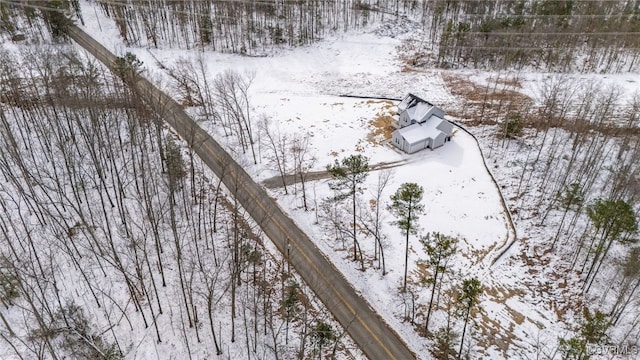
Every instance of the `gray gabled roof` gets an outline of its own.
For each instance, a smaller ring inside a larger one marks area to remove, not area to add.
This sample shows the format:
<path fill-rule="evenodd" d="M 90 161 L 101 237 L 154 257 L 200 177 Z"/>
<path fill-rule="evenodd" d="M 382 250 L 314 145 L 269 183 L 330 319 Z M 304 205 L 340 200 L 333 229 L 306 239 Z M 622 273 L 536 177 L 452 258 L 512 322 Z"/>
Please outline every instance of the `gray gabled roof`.
<path fill-rule="evenodd" d="M 433 107 L 430 103 L 419 102 L 407 109 L 407 111 L 409 118 L 418 122 L 423 121 Z"/>
<path fill-rule="evenodd" d="M 435 106 L 434 105 L 427 101 L 411 93 L 409 93 L 409 94 L 405 96 L 403 100 L 398 104 L 398 113 L 400 113 L 406 109 L 410 108 L 414 106 L 419 103 L 423 103 L 427 104 L 431 106 Z"/>

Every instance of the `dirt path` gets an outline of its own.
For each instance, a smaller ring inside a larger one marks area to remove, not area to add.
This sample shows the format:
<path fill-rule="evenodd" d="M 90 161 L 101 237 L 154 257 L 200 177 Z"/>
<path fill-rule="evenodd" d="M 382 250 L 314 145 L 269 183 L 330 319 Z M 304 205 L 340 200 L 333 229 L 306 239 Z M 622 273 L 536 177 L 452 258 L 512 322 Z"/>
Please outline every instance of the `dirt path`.
<path fill-rule="evenodd" d="M 373 171 L 397 167 L 408 163 L 408 160 L 399 160 L 401 161 L 389 162 L 384 162 L 372 165 L 369 167 L 369 171 Z M 273 189 L 283 187 L 283 180 L 281 176 L 276 176 L 263 180 L 262 183 L 267 189 Z M 305 181 L 312 181 L 330 178 L 330 174 L 325 170 L 306 173 Z M 289 185 L 300 182 L 299 176 L 295 174 L 290 175 L 286 175 L 284 179 L 287 185 Z"/>

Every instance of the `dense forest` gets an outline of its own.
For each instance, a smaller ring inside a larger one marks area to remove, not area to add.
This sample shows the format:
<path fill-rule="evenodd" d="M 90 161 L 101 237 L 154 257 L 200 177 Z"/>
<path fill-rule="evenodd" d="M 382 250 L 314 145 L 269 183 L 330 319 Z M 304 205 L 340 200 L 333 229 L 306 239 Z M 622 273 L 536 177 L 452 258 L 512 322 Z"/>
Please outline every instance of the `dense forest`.
<path fill-rule="evenodd" d="M 218 50 L 254 54 L 263 52 L 265 47 L 282 44 L 293 46 L 307 44 L 323 37 L 330 31 L 341 31 L 362 27 L 373 21 L 389 20 L 398 23 L 415 19 L 424 30 L 420 52 L 434 52 L 436 57 L 430 65 L 445 67 L 457 66 L 499 68 L 530 66 L 552 70 L 604 71 L 608 72 L 629 71 L 636 67 L 640 48 L 640 1 L 561 1 L 555 0 L 533 1 L 468 1 L 361 0 L 349 1 L 198 1 L 99 1 L 106 14 L 117 22 L 122 38 L 133 45 L 183 47 L 189 48 L 198 46 Z M 178 26 L 167 27 L 170 23 Z"/>
<path fill-rule="evenodd" d="M 640 49 L 640 1 L 512 0 L 312 0 L 179 0 L 95 0 L 104 14 L 116 23 L 121 37 L 128 45 L 161 48 L 196 48 L 253 55 L 269 54 L 276 47 L 305 45 L 321 39 L 332 33 L 361 28 L 369 24 L 388 21 L 401 28 L 404 23 L 416 23 L 413 65 L 446 67 L 515 68 L 529 67 L 549 71 L 612 72 L 631 71 L 638 68 Z M 7 33 L 42 32 L 41 28 L 32 26 L 34 18 L 41 15 L 55 36 L 59 31 L 61 21 L 59 9 L 71 14 L 81 23 L 79 0 L 26 1 L 35 7 L 13 5 L 9 2 L 0 2 L 0 30 Z"/>
<path fill-rule="evenodd" d="M 432 49 L 437 53 L 436 64 L 445 67 L 460 66 L 493 68 L 520 68 L 527 65 L 541 70 L 562 71 L 574 70 L 584 72 L 602 71 L 607 72 L 632 71 L 637 65 L 640 46 L 640 1 L 565 1 L 553 0 L 531 1 L 514 0 L 498 1 L 464 1 L 426 1 L 430 5 L 425 12 L 431 17 L 424 25 L 430 28 Z"/>
<path fill-rule="evenodd" d="M 151 111 L 116 77 L 95 62 L 66 47 L 33 47 L 17 54 L 0 51 L 0 80 L 3 85 L 0 101 L 0 259 L 0 300 L 7 309 L 21 309 L 0 314 L 4 327 L 1 336 L 11 351 L 3 356 L 26 358 L 87 358 L 118 359 L 133 351 L 133 333 L 146 333 L 151 343 L 169 343 L 184 349 L 190 356 L 236 358 L 245 356 L 229 344 L 238 343 L 252 357 L 280 358 L 283 354 L 306 356 L 357 350 L 345 348 L 340 331 L 283 259 L 268 249 L 257 224 L 251 222 L 236 200 L 191 152 L 183 150 L 180 141 L 162 126 L 159 113 Z"/>
<path fill-rule="evenodd" d="M 274 47 L 305 45 L 323 38 L 334 32 L 355 29 L 384 20 L 400 25 L 414 21 L 422 31 L 413 64 L 446 67 L 519 68 L 529 66 L 542 70 L 561 71 L 570 70 L 586 72 L 600 71 L 609 72 L 631 71 L 637 68 L 640 48 L 640 1 L 512 0 L 423 0 L 310 0 L 306 1 L 272 0 L 251 1 L 211 0 L 96 0 L 103 12 L 117 24 L 121 36 L 127 44 L 138 46 L 205 49 L 254 55 L 270 53 Z M 59 13 L 52 11 L 35 11 L 33 7 L 15 6 L 4 1 L 0 6 L 0 28 L 6 32 L 43 30 L 28 26 L 39 12 L 54 33 L 58 31 Z M 81 21 L 78 0 L 34 1 L 44 8 L 64 9 Z"/>

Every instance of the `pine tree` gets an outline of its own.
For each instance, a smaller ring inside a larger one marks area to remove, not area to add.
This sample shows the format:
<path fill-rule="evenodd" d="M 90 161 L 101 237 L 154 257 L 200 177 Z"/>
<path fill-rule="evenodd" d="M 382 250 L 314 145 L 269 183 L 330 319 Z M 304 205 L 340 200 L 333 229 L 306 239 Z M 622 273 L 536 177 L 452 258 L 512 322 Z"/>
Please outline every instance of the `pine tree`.
<path fill-rule="evenodd" d="M 583 310 L 583 318 L 580 322 L 581 328 L 581 334 L 585 342 L 593 344 L 600 343 L 606 343 L 608 337 L 606 333 L 611 324 L 610 320 L 607 315 L 597 310 L 592 313 L 586 306 Z"/>
<path fill-rule="evenodd" d="M 599 236 L 598 243 L 594 250 L 594 256 L 585 280 L 586 293 L 588 292 L 599 269 L 611 246 L 616 241 L 629 242 L 631 234 L 637 232 L 638 225 L 635 213 L 631 205 L 623 200 L 607 200 L 597 199 L 594 204 L 587 206 L 587 214 L 595 229 L 594 236 Z"/>
<path fill-rule="evenodd" d="M 179 184 L 186 175 L 185 165 L 182 156 L 180 149 L 174 140 L 167 140 L 165 151 L 166 153 L 166 165 L 168 181 L 171 194 L 173 194 L 177 189 Z"/>
<path fill-rule="evenodd" d="M 46 2 L 46 8 L 50 8 L 52 10 L 43 11 L 41 12 L 46 23 L 49 28 L 54 39 L 59 39 L 66 40 L 68 37 L 68 33 L 69 27 L 73 25 L 73 21 L 65 15 L 65 11 L 69 10 L 69 5 L 68 1 L 56 0 L 50 0 Z"/>
<path fill-rule="evenodd" d="M 432 355 L 439 360 L 449 360 L 455 356 L 455 350 L 454 345 L 457 335 L 456 333 L 452 331 L 449 327 L 443 327 L 434 332 L 435 345 L 432 351 Z"/>
<path fill-rule="evenodd" d="M 461 317 L 464 319 L 463 331 L 461 337 L 461 341 L 457 359 L 460 359 L 462 352 L 464 342 L 464 338 L 469 320 L 473 309 L 479 304 L 479 298 L 482 293 L 482 286 L 479 280 L 475 278 L 465 279 L 463 282 L 461 291 L 458 296 L 458 305 Z"/>
<path fill-rule="evenodd" d="M 336 201 L 341 201 L 351 197 L 352 203 L 352 236 L 354 244 L 354 261 L 358 261 L 358 254 L 359 244 L 357 240 L 356 205 L 357 195 L 362 192 L 361 186 L 364 182 L 368 174 L 369 167 L 368 162 L 368 158 L 359 154 L 353 155 L 343 158 L 341 162 L 335 161 L 334 165 L 328 165 L 327 170 L 332 177 L 332 181 L 329 184 L 330 189 L 338 193 L 332 199 Z M 360 258 L 362 262 L 362 256 L 360 253 Z"/>
<path fill-rule="evenodd" d="M 562 355 L 562 359 L 567 360 L 582 360 L 586 359 L 586 347 L 584 342 L 579 338 L 577 337 L 573 337 L 568 339 L 560 338 L 559 341 L 559 350 Z"/>
<path fill-rule="evenodd" d="M 428 327 L 433 304 L 435 291 L 438 283 L 447 268 L 447 263 L 450 257 L 456 253 L 458 239 L 453 237 L 447 236 L 436 232 L 433 235 L 429 234 L 420 238 L 420 241 L 424 248 L 427 255 L 427 263 L 431 269 L 432 273 L 432 277 L 428 280 L 432 285 L 431 293 L 428 310 L 425 322 L 425 332 L 428 332 Z"/>
<path fill-rule="evenodd" d="M 134 81 L 141 72 L 143 63 L 137 58 L 135 54 L 128 52 L 121 57 L 117 57 L 113 65 L 115 73 L 125 82 Z"/>
<path fill-rule="evenodd" d="M 405 262 L 403 288 L 402 292 L 406 292 L 407 278 L 408 258 L 409 236 L 417 233 L 419 227 L 417 221 L 424 210 L 424 205 L 420 204 L 424 191 L 423 187 L 415 183 L 403 183 L 391 198 L 392 203 L 388 206 L 388 210 L 398 219 L 393 223 L 400 228 L 402 234 L 406 236 L 405 241 Z"/>
<path fill-rule="evenodd" d="M 582 313 L 582 317 L 578 322 L 580 326 L 580 334 L 569 339 L 559 338 L 559 350 L 563 355 L 563 359 L 574 360 L 581 360 L 588 359 L 589 355 L 587 351 L 587 344 L 606 344 L 608 339 L 606 332 L 609 328 L 611 324 L 609 317 L 605 314 L 598 311 L 592 313 L 589 309 L 585 307 Z"/>
<path fill-rule="evenodd" d="M 322 355 L 322 350 L 323 346 L 327 345 L 332 341 L 336 339 L 336 335 L 331 325 L 323 321 L 318 321 L 315 327 L 312 331 L 311 336 L 315 343 L 318 348 L 319 358 L 323 358 Z"/>

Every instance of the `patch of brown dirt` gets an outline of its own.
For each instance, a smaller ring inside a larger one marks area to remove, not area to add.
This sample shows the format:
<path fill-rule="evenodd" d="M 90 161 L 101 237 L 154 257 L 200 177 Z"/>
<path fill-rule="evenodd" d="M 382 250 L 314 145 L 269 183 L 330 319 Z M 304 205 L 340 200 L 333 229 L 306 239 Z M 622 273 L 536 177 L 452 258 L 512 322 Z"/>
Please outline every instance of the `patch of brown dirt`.
<path fill-rule="evenodd" d="M 514 320 L 518 325 L 522 325 L 524 322 L 526 318 L 523 314 L 509 307 L 506 307 L 507 312 L 509 312 L 510 316 L 510 318 Z"/>
<path fill-rule="evenodd" d="M 500 321 L 496 320 L 493 316 L 489 316 L 484 310 L 480 310 L 480 318 L 477 322 L 477 328 L 482 334 L 482 336 L 478 336 L 478 345 L 482 348 L 488 348 L 495 345 L 501 351 L 504 358 L 507 358 L 507 352 L 514 343 L 515 337 L 513 330 L 514 326 L 513 323 L 509 323 L 508 329 L 502 325 Z"/>
<path fill-rule="evenodd" d="M 504 117 L 508 112 L 513 111 L 528 112 L 521 110 L 531 107 L 533 100 L 529 97 L 519 92 L 521 85 L 518 79 L 513 77 L 492 79 L 486 86 L 482 86 L 470 80 L 462 75 L 444 72 L 441 76 L 453 94 L 466 100 L 463 110 L 457 112 L 449 111 L 454 115 L 464 119 L 474 119 L 465 122 L 471 125 L 488 124 L 495 124 L 497 119 Z"/>
<path fill-rule="evenodd" d="M 418 285 L 418 284 L 422 285 L 426 284 L 426 281 L 432 277 L 432 272 L 429 267 L 429 265 L 424 262 L 419 262 L 415 265 L 417 265 L 417 269 L 411 271 L 411 277 L 407 280 L 412 280 L 411 283 Z M 416 280 L 413 279 L 418 279 Z"/>
<path fill-rule="evenodd" d="M 392 138 L 392 132 L 396 130 L 394 117 L 392 116 L 395 115 L 395 105 L 390 101 L 385 100 L 381 101 L 373 100 L 369 100 L 366 104 L 382 104 L 382 110 L 376 114 L 375 118 L 368 123 L 372 126 L 372 130 L 367 137 L 368 141 L 376 145 L 379 145 Z"/>
<path fill-rule="evenodd" d="M 504 304 L 506 300 L 515 296 L 520 296 L 524 295 L 524 291 L 520 289 L 514 289 L 501 287 L 497 287 L 483 286 L 483 290 L 486 295 L 494 301 L 498 303 Z"/>
<path fill-rule="evenodd" d="M 496 84 L 509 86 L 515 88 L 522 88 L 522 85 L 520 81 L 517 77 L 509 77 L 505 78 L 497 78 L 495 81 Z"/>
<path fill-rule="evenodd" d="M 505 303 L 509 299 L 518 296 L 524 296 L 523 290 L 503 287 L 483 286 L 484 294 L 493 302 L 504 305 L 504 309 L 496 314 L 488 314 L 485 309 L 478 310 L 480 317 L 480 321 L 478 321 L 478 327 L 483 336 L 478 337 L 478 343 L 481 347 L 486 348 L 493 345 L 497 346 L 502 352 L 506 356 L 508 350 L 515 345 L 516 338 L 514 334 L 515 324 L 521 325 L 527 320 L 532 321 L 521 313 L 510 307 Z M 500 318 L 508 323 L 502 322 L 498 319 Z"/>
<path fill-rule="evenodd" d="M 573 132 L 577 131 L 584 133 L 596 131 L 608 136 L 635 135 L 640 135 L 640 127 L 620 126 L 608 123 L 593 123 L 585 119 L 571 119 L 559 116 L 543 119 L 539 116 L 533 100 L 521 92 L 522 86 L 518 78 L 511 76 L 491 78 L 486 85 L 480 85 L 472 81 L 463 75 L 454 73 L 442 72 L 442 77 L 452 94 L 463 99 L 463 106 L 458 109 L 448 109 L 448 114 L 462 119 L 463 123 L 471 126 L 484 125 L 495 125 L 513 114 L 519 114 L 523 120 L 523 127 L 527 128 L 546 129 L 553 127 L 563 128 Z"/>
<path fill-rule="evenodd" d="M 383 104 L 382 107 L 382 108 L 386 110 L 390 109 L 394 112 L 396 107 L 393 102 L 389 100 L 380 100 L 370 99 L 365 102 L 365 104 L 369 105 L 378 104 Z"/>
<path fill-rule="evenodd" d="M 374 127 L 373 131 L 369 134 L 368 139 L 371 142 L 375 144 L 380 144 L 387 140 L 389 140 L 392 136 L 393 131 L 395 131 L 394 120 L 392 116 L 382 114 L 378 114 L 375 119 L 369 123 Z"/>

